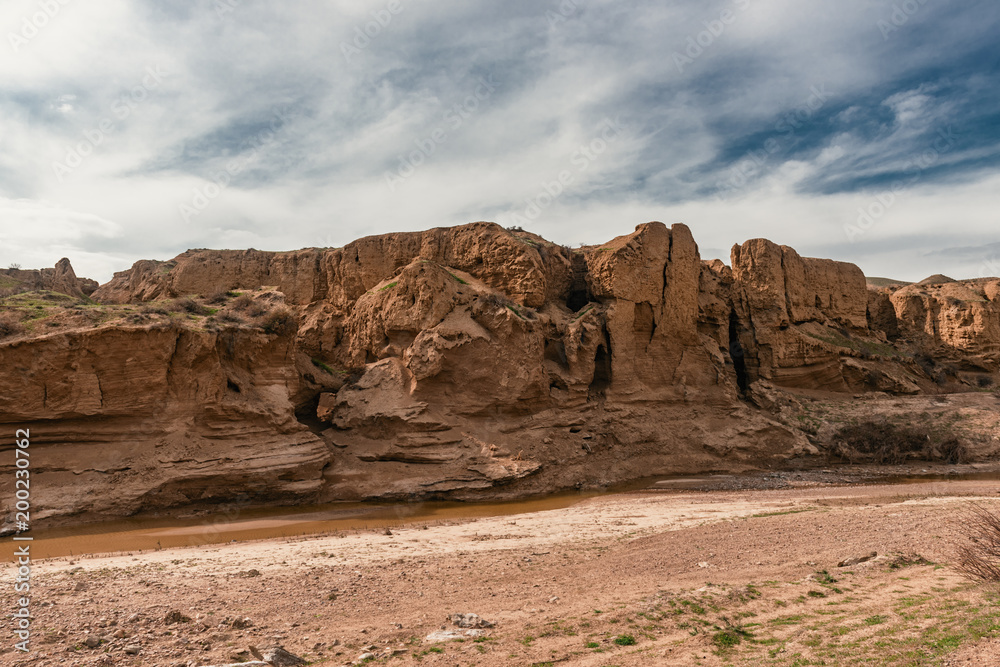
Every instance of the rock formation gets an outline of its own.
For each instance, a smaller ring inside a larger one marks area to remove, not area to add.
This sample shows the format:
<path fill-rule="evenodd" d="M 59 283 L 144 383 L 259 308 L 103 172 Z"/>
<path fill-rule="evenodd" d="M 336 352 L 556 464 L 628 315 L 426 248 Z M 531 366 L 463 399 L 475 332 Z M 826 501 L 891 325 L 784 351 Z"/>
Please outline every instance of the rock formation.
<path fill-rule="evenodd" d="M 77 277 L 68 258 L 61 258 L 54 268 L 46 269 L 25 270 L 17 268 L 0 269 L 0 288 L 9 293 L 42 290 L 52 291 L 76 297 L 82 297 L 92 294 L 98 287 L 98 282 L 89 279 Z"/>
<path fill-rule="evenodd" d="M 600 246 L 574 250 L 489 223 L 363 238 L 340 248 L 289 252 L 190 250 L 167 262 L 141 261 L 92 293 L 104 314 L 89 326 L 32 323 L 27 332 L 0 342 L 0 420 L 10 428 L 31 428 L 39 516 L 103 516 L 222 502 L 284 503 L 376 498 L 496 498 L 626 481 L 648 475 L 773 464 L 813 450 L 803 433 L 775 421 L 769 411 L 777 388 L 905 393 L 959 389 L 998 371 L 1000 280 L 870 289 L 855 265 L 799 256 L 793 249 L 758 238 L 733 247 L 731 268 L 720 261 L 703 262 L 688 227 L 652 222 Z M 67 262 L 62 272 L 64 293 L 77 295 Z M 936 354 L 956 360 L 954 368 L 926 360 Z M 2 497 L 12 476 L 0 468 Z"/>

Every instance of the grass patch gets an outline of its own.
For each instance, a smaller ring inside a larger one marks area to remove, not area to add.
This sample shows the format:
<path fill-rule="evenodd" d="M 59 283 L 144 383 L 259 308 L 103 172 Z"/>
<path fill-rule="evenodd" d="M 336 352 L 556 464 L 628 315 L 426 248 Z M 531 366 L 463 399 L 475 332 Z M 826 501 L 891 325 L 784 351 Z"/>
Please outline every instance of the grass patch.
<path fill-rule="evenodd" d="M 320 360 L 313 358 L 311 360 L 312 364 L 318 368 L 331 375 L 335 375 L 335 371 L 331 367 Z"/>

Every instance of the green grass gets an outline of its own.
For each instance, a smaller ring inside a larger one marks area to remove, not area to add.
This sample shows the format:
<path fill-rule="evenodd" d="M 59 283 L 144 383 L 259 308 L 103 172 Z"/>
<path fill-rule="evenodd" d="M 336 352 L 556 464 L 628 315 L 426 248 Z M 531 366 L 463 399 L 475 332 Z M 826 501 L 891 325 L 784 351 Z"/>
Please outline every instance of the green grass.
<path fill-rule="evenodd" d="M 740 632 L 733 630 L 724 630 L 714 634 L 712 640 L 713 644 L 721 651 L 725 651 L 734 648 L 742 642 L 743 638 Z"/>
<path fill-rule="evenodd" d="M 331 367 L 320 360 L 313 358 L 311 360 L 312 364 L 318 368 L 331 375 L 335 375 L 335 371 Z"/>
<path fill-rule="evenodd" d="M 510 305 L 506 305 L 507 309 L 514 313 L 516 316 L 522 320 L 527 320 L 520 312 L 518 309 L 513 306 Z"/>
<path fill-rule="evenodd" d="M 825 335 L 818 334 L 811 332 L 805 332 L 807 336 L 824 342 L 837 347 L 846 348 L 866 356 L 897 357 L 903 356 L 901 352 L 892 345 L 887 343 L 867 341 L 859 341 L 850 339 L 834 331 L 830 331 Z"/>
<path fill-rule="evenodd" d="M 381 292 L 391 289 L 397 286 L 398 285 L 398 281 L 394 281 L 392 282 L 387 284 L 380 288 L 379 289 L 378 291 Z"/>
<path fill-rule="evenodd" d="M 637 642 L 634 636 L 629 634 L 624 634 L 616 637 L 613 641 L 616 645 L 623 646 L 631 646 L 636 644 Z"/>

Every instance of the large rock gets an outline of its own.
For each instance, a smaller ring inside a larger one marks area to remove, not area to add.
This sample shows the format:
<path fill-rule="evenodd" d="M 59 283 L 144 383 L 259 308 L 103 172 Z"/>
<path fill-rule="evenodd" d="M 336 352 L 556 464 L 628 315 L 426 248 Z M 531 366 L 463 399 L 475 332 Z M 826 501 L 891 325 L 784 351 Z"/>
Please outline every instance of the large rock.
<path fill-rule="evenodd" d="M 890 297 L 895 313 L 901 335 L 921 343 L 933 354 L 953 356 L 957 354 L 982 367 L 995 371 L 1000 361 L 1000 279 L 981 279 L 967 282 L 940 282 L 910 285 L 895 291 Z"/>
<path fill-rule="evenodd" d="M 856 265 L 824 259 L 804 258 L 787 246 L 780 246 L 764 239 L 754 239 L 732 248 L 733 304 L 738 314 L 740 347 L 746 352 L 746 369 L 749 383 L 763 378 L 785 386 L 829 389 L 843 391 L 849 389 L 840 368 L 841 346 L 835 341 L 846 340 L 845 329 L 868 333 L 868 292 L 865 277 Z"/>
<path fill-rule="evenodd" d="M 243 329 L 215 332 L 147 326 L 104 327 L 0 344 L 0 422 L 10 429 L 30 428 L 36 510 L 32 518 L 85 512 L 84 520 L 189 504 L 239 501 L 246 504 L 262 500 L 291 502 L 317 497 L 322 483 L 321 470 L 329 460 L 327 445 L 296 419 L 291 399 L 300 381 L 293 362 L 293 340 Z"/>

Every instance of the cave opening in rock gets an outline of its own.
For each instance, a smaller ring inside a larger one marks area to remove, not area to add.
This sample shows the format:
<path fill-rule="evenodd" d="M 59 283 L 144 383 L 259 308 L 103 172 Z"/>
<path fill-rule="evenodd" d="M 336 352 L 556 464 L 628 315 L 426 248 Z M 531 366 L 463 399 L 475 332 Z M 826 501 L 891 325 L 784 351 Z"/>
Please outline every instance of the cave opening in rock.
<path fill-rule="evenodd" d="M 589 388 L 589 393 L 590 397 L 599 397 L 604 395 L 612 380 L 612 374 L 611 355 L 608 348 L 609 344 L 603 344 L 598 346 L 595 354 L 595 366 L 593 378 Z"/>
<path fill-rule="evenodd" d="M 230 379 L 227 379 L 227 389 L 228 389 L 237 393 L 241 393 L 240 387 L 234 382 Z"/>
<path fill-rule="evenodd" d="M 305 426 L 313 433 L 318 434 L 331 427 L 331 424 L 320 419 L 317 414 L 320 397 L 320 393 L 316 393 L 315 395 L 296 406 L 294 413 L 296 420 Z"/>
<path fill-rule="evenodd" d="M 566 302 L 567 307 L 574 312 L 578 312 L 587 305 L 590 301 L 589 295 L 586 287 L 578 289 L 572 289 L 567 297 Z"/>
<path fill-rule="evenodd" d="M 740 341 L 740 333 L 741 329 L 738 316 L 734 309 L 730 312 L 729 325 L 729 352 L 732 359 L 738 387 L 741 392 L 746 392 L 749 386 L 749 379 L 746 364 L 745 352 Z"/>

